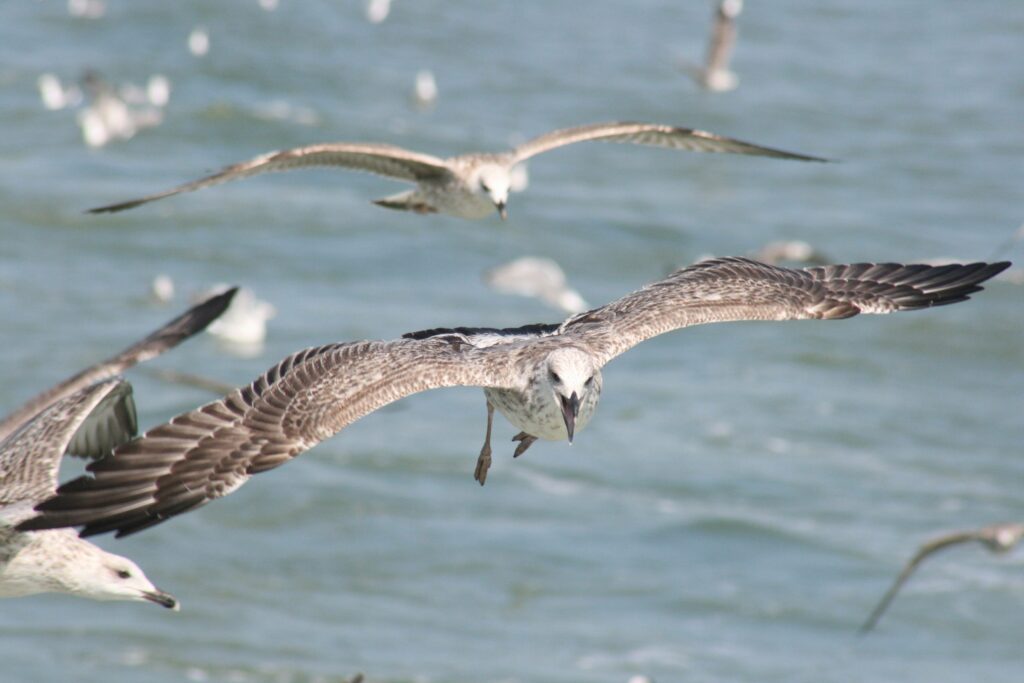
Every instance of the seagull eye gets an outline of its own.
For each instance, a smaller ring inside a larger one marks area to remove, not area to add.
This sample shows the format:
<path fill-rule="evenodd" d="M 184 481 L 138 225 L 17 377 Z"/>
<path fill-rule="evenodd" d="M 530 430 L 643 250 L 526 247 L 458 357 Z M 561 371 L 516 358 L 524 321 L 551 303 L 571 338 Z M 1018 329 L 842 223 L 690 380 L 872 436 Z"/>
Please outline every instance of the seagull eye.
<path fill-rule="evenodd" d="M 480 185 L 484 192 L 490 192 L 490 189 L 487 183 L 483 181 L 480 181 Z"/>
<path fill-rule="evenodd" d="M 559 375 L 553 370 L 549 370 L 549 376 L 552 382 L 556 384 L 561 384 L 562 381 Z"/>
<path fill-rule="evenodd" d="M 585 385 L 588 389 L 591 385 L 592 386 L 594 380 L 594 376 L 592 376 L 586 380 Z"/>
<path fill-rule="evenodd" d="M 132 575 L 129 571 L 121 569 L 122 570 L 116 570 L 116 574 L 118 578 L 125 579 L 131 578 Z"/>

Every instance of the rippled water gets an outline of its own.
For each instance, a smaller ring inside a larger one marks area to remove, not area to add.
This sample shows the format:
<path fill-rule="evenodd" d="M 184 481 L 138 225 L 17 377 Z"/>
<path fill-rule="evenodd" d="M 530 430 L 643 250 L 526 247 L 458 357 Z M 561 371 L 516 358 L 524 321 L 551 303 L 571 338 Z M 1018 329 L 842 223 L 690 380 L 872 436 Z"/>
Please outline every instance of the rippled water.
<path fill-rule="evenodd" d="M 140 336 L 185 307 L 187 293 L 221 280 L 247 285 L 278 308 L 264 351 L 249 359 L 228 354 L 206 336 L 156 362 L 241 384 L 292 350 L 327 341 L 387 337 L 437 324 L 511 325 L 559 318 L 537 302 L 493 293 L 480 284 L 482 270 L 526 253 L 556 258 L 588 301 L 601 304 L 704 254 L 743 254 L 776 239 L 806 239 L 835 261 L 987 258 L 1020 225 L 1024 150 L 1024 4 L 1013 0 L 972 2 L 747 3 L 735 65 L 742 83 L 732 94 L 705 95 L 683 77 L 676 62 L 703 54 L 709 4 L 396 2 L 386 23 L 371 25 L 358 2 L 285 2 L 268 14 L 255 3 L 108 2 L 105 18 L 73 19 L 62 2 L 6 3 L 0 10 L 0 229 L 1 405 L 7 407 Z M 0 611 L 0 679 L 15 681 L 341 681 L 361 670 L 373 681 L 623 681 L 637 673 L 663 681 L 1021 681 L 1023 668 L 1024 551 L 997 559 L 975 547 L 948 551 L 924 567 L 870 638 L 854 632 L 917 543 L 938 531 L 1024 517 L 1022 287 L 997 281 L 969 303 L 927 312 L 829 323 L 735 324 L 692 329 L 650 341 L 608 367 L 598 419 L 573 444 L 541 443 L 513 462 L 510 425 L 496 422 L 496 463 L 484 490 L 470 478 L 484 429 L 484 400 L 477 389 L 446 390 L 413 397 L 370 416 L 287 467 L 256 479 L 228 499 L 128 540 L 99 542 L 134 559 L 184 603 L 180 615 L 137 604 L 100 604 L 57 595 L 7 600 Z M 677 123 L 842 161 L 831 166 L 680 154 L 621 146 L 581 145 L 534 160 L 529 191 L 512 199 L 510 220 L 470 222 L 385 212 L 368 201 L 402 188 L 383 179 L 320 170 L 255 179 L 112 216 L 84 216 L 83 208 L 154 191 L 270 149 L 329 140 L 381 140 L 441 155 L 503 146 L 556 127 L 613 118 Z M 88 65 L 117 83 L 165 73 L 174 86 L 163 126 L 99 150 L 84 147 L 70 111 L 44 112 L 34 84 L 44 70 L 72 80 Z M 210 398 L 199 391 L 167 385 L 132 371 L 143 423 L 155 424 Z M 441 99 L 425 114 L 408 106 L 415 73 L 434 70 Z M 147 302 L 147 287 L 156 273 L 170 274 L 183 294 L 166 308 Z M 198 59 L 187 51 L 187 34 L 200 24 L 210 33 L 210 53 Z"/>

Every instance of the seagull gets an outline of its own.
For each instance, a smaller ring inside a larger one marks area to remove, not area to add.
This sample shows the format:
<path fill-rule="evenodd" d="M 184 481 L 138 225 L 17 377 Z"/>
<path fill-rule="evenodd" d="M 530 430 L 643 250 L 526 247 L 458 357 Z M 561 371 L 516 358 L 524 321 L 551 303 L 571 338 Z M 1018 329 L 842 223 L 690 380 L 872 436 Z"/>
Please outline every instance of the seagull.
<path fill-rule="evenodd" d="M 613 122 L 587 125 L 553 131 L 528 141 L 510 151 L 501 153 L 470 153 L 444 159 L 385 144 L 369 143 L 326 143 L 272 152 L 229 166 L 214 174 L 167 190 L 135 199 L 90 209 L 90 213 L 116 212 L 175 195 L 262 173 L 315 166 L 335 166 L 368 172 L 414 183 L 417 188 L 373 201 L 384 208 L 422 213 L 444 213 L 467 219 L 482 219 L 497 210 L 502 219 L 506 219 L 512 169 L 518 164 L 540 153 L 578 142 L 597 141 L 628 143 L 693 151 L 731 153 L 820 162 L 825 159 L 764 147 L 699 130 L 647 123 Z"/>
<path fill-rule="evenodd" d="M 532 256 L 524 256 L 485 271 L 483 275 L 484 282 L 494 290 L 504 293 L 537 298 L 549 305 L 566 313 L 577 314 L 587 309 L 588 305 L 579 293 L 568 286 L 566 274 L 556 261 L 548 258 Z"/>
<path fill-rule="evenodd" d="M 201 302 L 144 338 L 113 356 L 84 370 L 35 396 L 7 416 L 0 418 L 0 441 L 4 440 L 35 415 L 53 403 L 74 393 L 94 383 L 114 376 L 139 363 L 155 357 L 174 347 L 204 329 L 228 307 L 237 290 L 232 289 Z"/>
<path fill-rule="evenodd" d="M 403 397 L 429 389 L 457 386 L 483 386 L 487 405 L 487 431 L 474 476 L 483 485 L 491 459 L 490 434 L 495 406 L 519 430 L 517 456 L 539 438 L 572 441 L 594 415 L 602 387 L 601 367 L 645 339 L 691 325 L 739 320 L 842 319 L 862 313 L 888 313 L 962 302 L 1010 263 L 940 266 L 881 264 L 832 265 L 798 270 L 771 266 L 740 257 L 699 262 L 607 305 L 569 318 L 560 324 L 542 324 L 513 328 L 442 328 L 410 333 L 397 340 L 338 343 L 306 349 L 288 356 L 250 384 L 153 429 L 88 468 L 90 472 L 61 486 L 57 495 L 36 508 L 44 514 L 21 524 L 22 531 L 83 525 L 82 535 L 116 531 L 119 537 L 141 530 L 234 492 L 253 475 L 280 466 L 364 416 Z"/>
<path fill-rule="evenodd" d="M 21 532 L 14 530 L 16 524 L 33 515 L 33 506 L 52 495 L 56 489 L 60 461 L 64 452 L 90 457 L 100 457 L 135 435 L 137 426 L 135 409 L 130 384 L 119 380 L 108 380 L 83 389 L 50 405 L 0 444 L 0 597 L 14 597 L 46 592 L 61 592 L 97 600 L 145 600 L 177 611 L 179 604 L 173 596 L 155 587 L 137 565 L 129 559 L 106 552 L 67 529 Z"/>
<path fill-rule="evenodd" d="M 1003 523 L 972 530 L 958 531 L 936 537 L 923 544 L 906 564 L 895 581 L 860 629 L 860 633 L 866 633 L 873 629 L 897 593 L 922 561 L 937 551 L 956 545 L 969 542 L 979 542 L 991 552 L 1000 554 L 1008 552 L 1024 538 L 1024 523 Z"/>
<path fill-rule="evenodd" d="M 742 10 L 742 0 L 720 0 L 717 4 L 705 66 L 687 65 L 683 66 L 700 86 L 708 90 L 716 92 L 722 92 L 735 89 L 738 84 L 738 76 L 728 68 L 737 37 L 736 19 Z"/>

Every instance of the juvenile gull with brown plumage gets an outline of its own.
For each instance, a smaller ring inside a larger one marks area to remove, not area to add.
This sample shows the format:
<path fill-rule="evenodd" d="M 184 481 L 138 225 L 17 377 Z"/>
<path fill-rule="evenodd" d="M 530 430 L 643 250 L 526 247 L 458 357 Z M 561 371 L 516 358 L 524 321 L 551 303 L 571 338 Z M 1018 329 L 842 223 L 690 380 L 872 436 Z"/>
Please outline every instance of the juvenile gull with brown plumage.
<path fill-rule="evenodd" d="M 90 473 L 61 487 L 57 496 L 37 508 L 44 514 L 22 525 L 25 530 L 81 525 L 85 535 L 117 530 L 119 536 L 132 533 L 231 493 L 255 474 L 277 467 L 380 407 L 414 393 L 447 386 L 483 386 L 487 400 L 488 434 L 478 460 L 476 479 L 483 483 L 490 461 L 490 420 L 494 407 L 521 430 L 519 454 L 538 438 L 571 440 L 591 419 L 602 391 L 601 367 L 620 354 L 656 335 L 696 324 L 745 320 L 842 319 L 862 313 L 890 313 L 964 301 L 1009 263 L 938 266 L 887 264 L 834 265 L 797 270 L 766 265 L 743 258 L 723 258 L 697 263 L 605 306 L 574 316 L 559 324 L 506 329 L 466 328 L 427 330 L 395 340 L 340 343 L 306 349 L 289 356 L 251 383 L 218 400 L 179 416 L 116 450 L 115 456 L 90 465 Z"/>
<path fill-rule="evenodd" d="M 16 524 L 34 515 L 33 507 L 55 493 L 60 460 L 65 451 L 85 457 L 101 457 L 136 434 L 136 419 L 130 384 L 117 380 L 107 380 L 52 403 L 0 444 L 0 597 L 14 597 L 46 592 L 60 592 L 98 600 L 138 600 L 178 609 L 177 599 L 154 586 L 139 567 L 129 559 L 107 552 L 80 538 L 69 528 L 23 532 L 15 529 Z"/>
<path fill-rule="evenodd" d="M 505 219 L 514 167 L 535 155 L 567 145 L 587 141 L 629 143 L 691 151 L 731 153 L 809 161 L 826 161 L 818 158 L 761 146 L 699 130 L 647 123 L 613 122 L 587 125 L 557 130 L 530 140 L 510 151 L 501 153 L 470 153 L 444 159 L 385 144 L 369 143 L 326 143 L 267 153 L 250 160 L 232 165 L 204 178 L 140 198 L 90 209 L 91 213 L 116 212 L 175 195 L 262 173 L 320 166 L 338 167 L 368 172 L 417 184 L 416 188 L 373 202 L 386 208 L 424 213 L 444 213 L 467 219 L 481 219 L 496 211 Z"/>

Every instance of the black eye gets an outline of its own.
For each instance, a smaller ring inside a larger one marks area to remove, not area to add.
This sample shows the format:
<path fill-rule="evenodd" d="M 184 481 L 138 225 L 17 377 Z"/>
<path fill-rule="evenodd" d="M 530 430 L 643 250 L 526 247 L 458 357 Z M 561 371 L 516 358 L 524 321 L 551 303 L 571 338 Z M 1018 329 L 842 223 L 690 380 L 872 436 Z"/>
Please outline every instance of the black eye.
<path fill-rule="evenodd" d="M 117 570 L 116 573 L 117 576 L 122 579 L 126 579 L 131 578 L 131 573 L 126 570 Z"/>
<path fill-rule="evenodd" d="M 593 383 L 594 380 L 594 376 L 592 376 L 586 380 L 585 385 L 586 387 L 590 387 Z"/>
<path fill-rule="evenodd" d="M 486 182 L 481 181 L 480 183 L 481 187 L 485 192 L 489 192 L 491 190 Z"/>
<path fill-rule="evenodd" d="M 549 376 L 553 383 L 558 384 L 562 381 L 559 375 L 553 370 L 549 370 Z"/>

